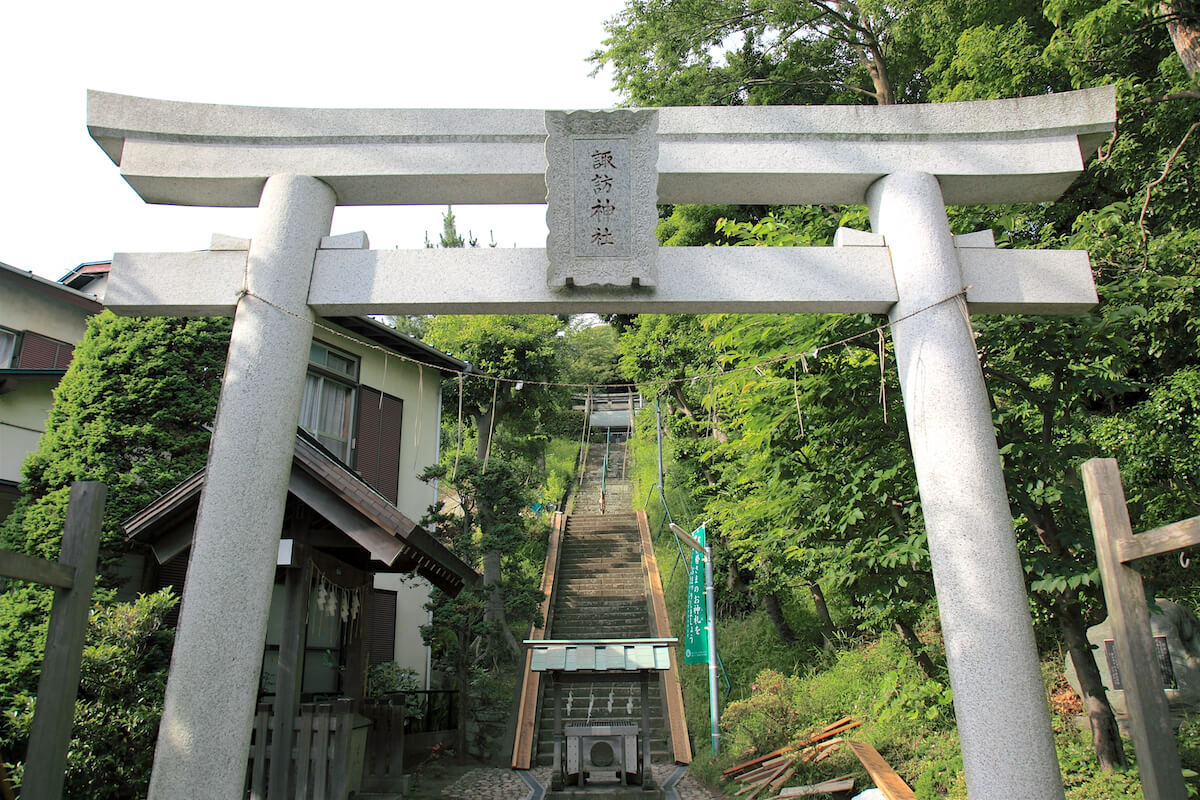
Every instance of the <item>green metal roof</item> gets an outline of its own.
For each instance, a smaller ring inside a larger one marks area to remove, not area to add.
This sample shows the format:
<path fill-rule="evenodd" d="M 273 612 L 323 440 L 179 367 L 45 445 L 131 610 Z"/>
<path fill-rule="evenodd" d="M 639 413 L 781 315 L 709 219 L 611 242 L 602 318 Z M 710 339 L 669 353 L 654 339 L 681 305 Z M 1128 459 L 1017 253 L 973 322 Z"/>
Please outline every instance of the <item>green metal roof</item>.
<path fill-rule="evenodd" d="M 531 670 L 535 672 L 559 671 L 563 672 L 664 671 L 670 668 L 670 649 L 679 640 L 672 638 L 651 639 L 565 640 L 528 640 L 524 643 L 531 649 Z"/>

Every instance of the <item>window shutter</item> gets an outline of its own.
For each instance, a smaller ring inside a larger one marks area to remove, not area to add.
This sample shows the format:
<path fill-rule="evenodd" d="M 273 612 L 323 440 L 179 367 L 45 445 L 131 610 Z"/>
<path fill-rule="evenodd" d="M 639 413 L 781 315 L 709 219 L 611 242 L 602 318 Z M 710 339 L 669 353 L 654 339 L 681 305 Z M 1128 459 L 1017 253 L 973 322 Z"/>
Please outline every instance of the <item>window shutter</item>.
<path fill-rule="evenodd" d="M 358 419 L 354 466 L 364 480 L 394 504 L 397 502 L 402 424 L 403 400 L 366 386 L 361 386 L 359 390 Z"/>
<path fill-rule="evenodd" d="M 388 590 L 373 589 L 368 600 L 367 609 L 366 643 L 370 665 L 393 661 L 395 657 L 395 636 L 397 592 Z"/>
<path fill-rule="evenodd" d="M 175 594 L 182 597 L 189 560 L 190 548 L 158 567 L 155 583 L 155 589 L 160 590 L 167 587 L 171 587 Z M 164 617 L 164 626 L 173 628 L 177 626 L 181 606 L 181 602 Z M 152 562 L 153 557 L 149 557 Z"/>
<path fill-rule="evenodd" d="M 56 340 L 27 330 L 21 338 L 21 344 L 17 368 L 28 369 L 65 369 L 69 366 L 73 353 L 73 346 L 67 343 Z"/>

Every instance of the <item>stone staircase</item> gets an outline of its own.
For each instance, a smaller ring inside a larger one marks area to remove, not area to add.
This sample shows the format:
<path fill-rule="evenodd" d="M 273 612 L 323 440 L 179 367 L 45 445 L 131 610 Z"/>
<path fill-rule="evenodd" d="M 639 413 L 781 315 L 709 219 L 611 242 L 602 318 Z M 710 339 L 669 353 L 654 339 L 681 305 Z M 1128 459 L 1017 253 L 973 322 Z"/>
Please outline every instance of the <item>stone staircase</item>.
<path fill-rule="evenodd" d="M 588 449 L 582 484 L 576 489 L 570 508 L 572 516 L 587 516 L 605 513 L 628 513 L 632 508 L 632 483 L 627 476 L 627 437 L 624 432 L 618 433 L 614 431 L 611 443 L 607 445 L 609 467 L 606 479 L 603 483 L 605 512 L 601 511 L 602 481 L 602 471 L 606 448 L 605 439 L 591 443 Z"/>
<path fill-rule="evenodd" d="M 606 483 L 605 513 L 600 513 L 600 473 L 605 451 L 605 442 L 593 443 L 589 450 L 583 484 L 576 492 L 572 513 L 568 518 L 559 556 L 554 603 L 549 616 L 548 639 L 617 639 L 646 638 L 653 635 L 647 586 L 636 515 L 631 512 L 630 483 L 625 476 L 625 442 L 623 436 L 609 446 L 609 471 Z M 640 683 L 618 675 L 567 675 L 560 677 L 564 724 L 617 720 L 638 722 L 641 717 Z M 672 759 L 659 678 L 650 680 L 648 712 L 652 731 L 651 753 L 654 763 Z M 553 691 L 542 681 L 534 758 L 536 764 L 551 765 L 553 754 Z"/>

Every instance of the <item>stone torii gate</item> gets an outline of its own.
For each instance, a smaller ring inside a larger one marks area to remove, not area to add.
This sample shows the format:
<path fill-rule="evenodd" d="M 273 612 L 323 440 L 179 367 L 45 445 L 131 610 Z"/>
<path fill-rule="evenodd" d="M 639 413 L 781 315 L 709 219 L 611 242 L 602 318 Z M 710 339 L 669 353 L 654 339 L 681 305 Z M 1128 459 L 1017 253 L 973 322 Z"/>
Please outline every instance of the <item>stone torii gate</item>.
<path fill-rule="evenodd" d="M 283 507 L 312 329 L 316 315 L 545 312 L 865 312 L 889 314 L 927 531 L 969 793 L 975 800 L 1064 797 L 987 395 L 966 313 L 1080 313 L 1098 302 L 1086 252 L 997 250 L 989 233 L 952 237 L 944 205 L 1053 200 L 1064 191 L 1115 124 L 1114 92 L 1108 88 L 1031 98 L 924 106 L 677 108 L 612 112 L 333 110 L 214 106 L 89 93 L 88 130 L 147 203 L 259 207 L 258 226 L 250 242 L 218 238 L 207 253 L 115 255 L 106 305 L 121 314 L 233 315 L 233 329 L 149 791 L 152 798 L 241 795 Z M 550 229 L 547 249 L 370 250 L 363 234 L 328 237 L 335 205 L 547 203 Z M 874 233 L 845 232 L 832 248 L 661 248 L 653 240 L 654 203 L 867 204 Z"/>

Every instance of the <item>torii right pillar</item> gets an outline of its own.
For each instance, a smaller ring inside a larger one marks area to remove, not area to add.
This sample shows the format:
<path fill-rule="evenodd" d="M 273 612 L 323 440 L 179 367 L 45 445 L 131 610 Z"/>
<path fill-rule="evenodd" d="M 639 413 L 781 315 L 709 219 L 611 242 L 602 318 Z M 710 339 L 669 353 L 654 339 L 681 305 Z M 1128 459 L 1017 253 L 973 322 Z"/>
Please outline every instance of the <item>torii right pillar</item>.
<path fill-rule="evenodd" d="M 883 234 L 890 252 L 899 301 L 888 311 L 929 547 L 969 795 L 974 800 L 1061 800 L 1064 796 L 1004 478 L 986 389 L 967 312 L 965 286 L 937 178 L 928 173 L 912 172 L 887 175 L 872 184 L 867 195 L 872 231 Z"/>

